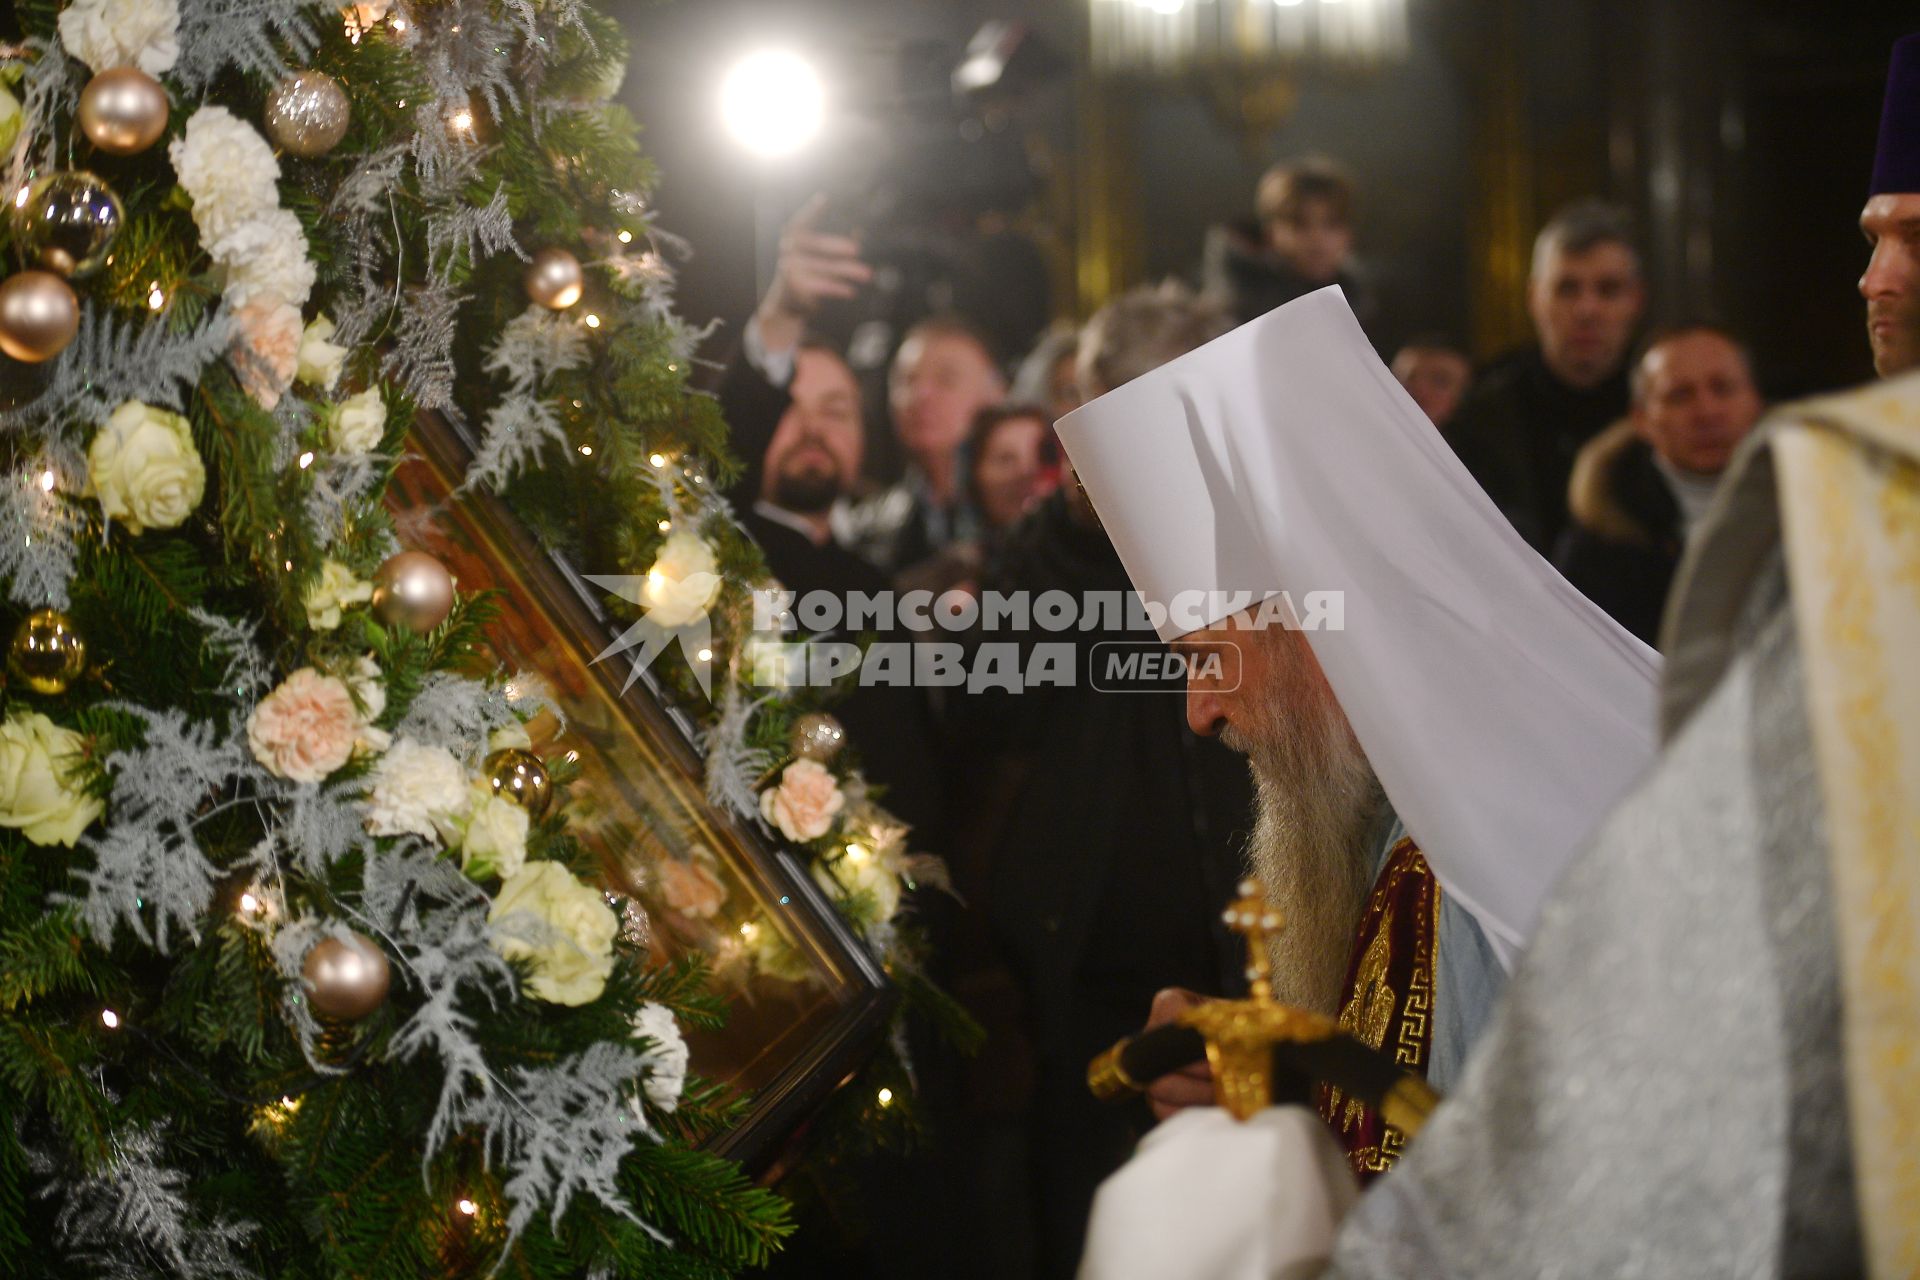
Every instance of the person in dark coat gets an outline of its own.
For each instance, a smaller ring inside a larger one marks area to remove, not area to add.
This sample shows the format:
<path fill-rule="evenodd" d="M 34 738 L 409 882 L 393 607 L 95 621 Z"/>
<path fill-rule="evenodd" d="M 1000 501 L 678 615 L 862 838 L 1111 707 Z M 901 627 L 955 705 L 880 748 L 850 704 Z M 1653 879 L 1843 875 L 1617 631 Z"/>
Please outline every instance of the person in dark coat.
<path fill-rule="evenodd" d="M 1688 532 L 1712 500 L 1719 475 L 1764 411 L 1745 346 L 1724 331 L 1705 325 L 1663 331 L 1649 342 L 1633 369 L 1631 414 L 1588 442 L 1575 460 L 1569 488 L 1570 519 L 1554 558 L 1564 577 L 1629 630 L 1650 644 L 1656 644 L 1666 601 Z"/>
<path fill-rule="evenodd" d="M 1560 211 L 1536 237 L 1527 301 L 1539 341 L 1497 360 L 1482 373 L 1451 423 L 1446 435 L 1459 457 L 1524 538 L 1544 555 L 1551 555 L 1567 519 L 1566 493 L 1574 458 L 1580 447 L 1628 411 L 1627 360 L 1646 303 L 1631 227 L 1624 213 L 1598 202 L 1582 201 Z"/>
<path fill-rule="evenodd" d="M 811 591 L 875 595 L 889 589 L 885 575 L 835 539 L 830 515 L 860 475 L 865 428 L 857 379 L 837 350 L 805 338 L 805 321 L 825 298 L 849 296 L 870 274 L 851 239 L 811 231 L 818 200 L 789 225 L 773 285 L 743 332 L 742 344 L 723 374 L 717 394 L 744 469 L 725 494 L 741 523 L 758 543 L 775 578 L 797 597 Z M 884 804 L 915 828 L 915 847 L 944 853 L 944 797 L 935 728 L 924 691 L 905 686 L 858 685 L 835 708 L 870 780 L 885 786 Z"/>
<path fill-rule="evenodd" d="M 980 631 L 980 644 L 1018 642 L 1022 671 L 1039 645 L 1063 646 L 1077 666 L 1074 682 L 975 692 L 951 708 L 970 821 L 956 833 L 956 877 L 985 934 L 973 937 L 972 967 L 956 991 L 982 1014 L 993 1036 L 972 1105 L 1005 1138 L 996 1148 L 1023 1165 L 1028 1220 L 995 1229 L 1033 1232 L 1035 1275 L 1068 1278 L 1075 1271 L 1094 1189 L 1123 1161 L 1151 1120 L 1145 1109 L 1096 1103 L 1084 1085 L 1087 1060 L 1139 1026 L 1145 1003 L 1168 984 L 1222 992 L 1244 991 L 1243 956 L 1219 919 L 1238 879 L 1251 815 L 1251 782 L 1244 759 L 1187 729 L 1181 681 L 1116 692 L 1104 663 L 1117 644 L 1162 654 L 1164 648 L 1138 608 L 1130 618 L 1110 610 L 1089 630 Z M 1084 617 L 1103 597 L 1115 606 L 1134 598 L 1124 566 L 1070 477 L 1012 530 L 981 582 L 988 593 L 1069 593 Z M 1130 293 L 1092 321 L 1082 354 L 1094 353 L 1095 392 L 1195 347 L 1224 328 L 1218 313 L 1181 288 Z"/>
<path fill-rule="evenodd" d="M 1243 323 L 1316 289 L 1338 283 L 1364 327 L 1374 320 L 1373 294 L 1354 255 L 1355 189 L 1345 169 L 1324 157 L 1277 164 L 1264 174 L 1256 190 L 1257 220 L 1222 224 L 1209 230 L 1203 251 L 1201 283 L 1203 293 L 1226 307 L 1234 323 Z"/>

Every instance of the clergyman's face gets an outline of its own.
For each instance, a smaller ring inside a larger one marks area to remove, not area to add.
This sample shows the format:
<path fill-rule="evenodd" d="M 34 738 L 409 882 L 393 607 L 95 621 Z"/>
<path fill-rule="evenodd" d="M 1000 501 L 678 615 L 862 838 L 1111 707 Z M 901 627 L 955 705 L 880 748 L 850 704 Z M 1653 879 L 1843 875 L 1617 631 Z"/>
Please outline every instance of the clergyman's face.
<path fill-rule="evenodd" d="M 1645 295 L 1634 253 L 1618 242 L 1601 242 L 1577 253 L 1556 249 L 1544 254 L 1541 272 L 1530 280 L 1528 302 L 1545 361 L 1554 374 L 1570 386 L 1586 390 L 1603 382 L 1623 366 L 1644 307 Z"/>
<path fill-rule="evenodd" d="M 1920 194 L 1884 194 L 1870 198 L 1859 221 L 1872 253 L 1867 267 L 1858 284 L 1867 305 L 1867 329 L 1877 373 L 1886 378 L 1920 366 Z"/>
<path fill-rule="evenodd" d="M 790 390 L 791 404 L 777 425 L 767 450 L 761 496 L 779 507 L 811 516 L 825 511 L 852 486 L 858 475 L 863 451 L 863 428 L 858 385 L 846 364 L 830 352 L 804 348 L 799 352 Z"/>

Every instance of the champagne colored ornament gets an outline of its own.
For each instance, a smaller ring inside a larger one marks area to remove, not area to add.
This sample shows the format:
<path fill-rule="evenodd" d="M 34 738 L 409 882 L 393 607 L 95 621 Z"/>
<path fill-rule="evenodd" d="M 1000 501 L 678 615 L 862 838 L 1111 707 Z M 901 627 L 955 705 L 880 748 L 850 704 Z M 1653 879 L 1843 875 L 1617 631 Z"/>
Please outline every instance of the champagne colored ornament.
<path fill-rule="evenodd" d="M 403 626 L 417 634 L 429 633 L 448 616 L 453 604 L 454 580 L 445 566 L 431 555 L 416 551 L 397 553 L 381 564 L 376 572 L 371 606 L 376 616 L 388 626 Z"/>
<path fill-rule="evenodd" d="M 104 264 L 122 226 L 123 212 L 119 199 L 101 178 L 85 171 L 59 171 L 46 175 L 31 185 L 26 200 L 15 207 L 15 240 L 30 261 L 66 277 L 85 278 Z"/>
<path fill-rule="evenodd" d="M 302 975 L 308 987 L 310 1006 L 318 1017 L 339 1022 L 357 1022 L 377 1010 L 385 1001 L 390 987 L 390 965 L 385 953 L 370 939 L 354 931 L 348 938 L 325 936 L 309 950 L 302 964 Z"/>
<path fill-rule="evenodd" d="M 135 67 L 118 67 L 96 74 L 81 93 L 78 109 L 78 122 L 83 133 L 100 150 L 116 156 L 130 156 L 146 150 L 163 135 L 171 112 L 167 93 L 157 80 Z"/>
<path fill-rule="evenodd" d="M 520 805 L 534 822 L 540 820 L 550 807 L 552 799 L 552 783 L 542 761 L 532 752 L 518 748 L 507 748 L 489 754 L 484 761 L 484 768 L 492 791 Z"/>
<path fill-rule="evenodd" d="M 62 695 L 85 671 L 87 663 L 87 645 L 70 617 L 63 612 L 52 608 L 34 610 L 16 629 L 8 648 L 8 670 L 14 678 L 35 693 L 47 696 Z"/>
<path fill-rule="evenodd" d="M 49 271 L 27 270 L 0 281 L 0 351 L 15 360 L 30 363 L 44 362 L 60 353 L 75 337 L 79 320 L 79 302 L 67 281 Z"/>
<path fill-rule="evenodd" d="M 347 130 L 352 112 L 347 94 L 333 78 L 317 70 L 303 70 L 280 82 L 267 97 L 264 114 L 265 131 L 275 144 L 292 155 L 309 159 L 327 154 L 340 142 Z"/>
<path fill-rule="evenodd" d="M 824 763 L 830 761 L 844 745 L 846 736 L 843 728 L 834 716 L 823 713 L 808 713 L 798 718 L 792 731 L 791 748 L 796 756 Z"/>
<path fill-rule="evenodd" d="M 557 311 L 569 308 L 581 299 L 584 288 L 584 279 L 581 264 L 575 256 L 563 249 L 550 247 L 536 253 L 524 276 L 525 288 L 530 299 L 539 305 Z"/>

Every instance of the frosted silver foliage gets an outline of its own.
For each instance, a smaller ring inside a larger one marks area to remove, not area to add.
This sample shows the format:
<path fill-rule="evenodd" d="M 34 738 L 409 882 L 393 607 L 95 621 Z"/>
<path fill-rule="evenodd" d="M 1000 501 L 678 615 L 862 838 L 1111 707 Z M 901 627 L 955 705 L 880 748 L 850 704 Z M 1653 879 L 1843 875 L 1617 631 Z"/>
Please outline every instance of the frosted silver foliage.
<path fill-rule="evenodd" d="M 456 333 L 458 311 L 466 296 L 437 283 L 409 291 L 403 299 L 399 319 L 393 330 L 393 345 L 382 364 L 382 372 L 400 383 L 421 409 L 443 409 L 451 406 L 455 370 L 452 351 Z"/>
<path fill-rule="evenodd" d="M 68 588 L 74 574 L 79 549 L 77 540 L 83 528 L 83 517 L 69 499 L 45 489 L 40 480 L 49 467 L 44 463 L 26 465 L 0 476 L 0 580 L 4 580 L 9 600 L 26 608 L 49 606 L 65 609 L 69 603 Z M 68 487 L 77 489 L 76 477 L 68 477 Z"/>
<path fill-rule="evenodd" d="M 228 67 L 264 80 L 276 80 L 290 71 L 282 52 L 292 57 L 295 67 L 308 63 L 319 42 L 314 19 L 322 8 L 310 0 L 178 0 L 179 19 L 178 42 L 180 57 L 167 77 L 193 98 L 205 93 L 219 74 Z"/>
<path fill-rule="evenodd" d="M 511 1206 L 507 1222 L 510 1244 L 540 1213 L 547 1213 L 556 1228 L 575 1195 L 589 1195 L 609 1211 L 634 1222 L 664 1244 L 668 1237 L 639 1217 L 617 1189 L 618 1165 L 645 1131 L 626 1104 L 648 1069 L 648 1058 L 635 1047 L 603 1041 L 548 1068 L 514 1068 L 512 1097 L 493 1097 L 478 1116 L 488 1161 L 507 1170 L 502 1189 Z"/>
<path fill-rule="evenodd" d="M 206 366 L 224 355 L 227 345 L 227 322 L 223 313 L 210 316 L 183 332 L 173 333 L 167 318 L 116 320 L 110 310 L 84 303 L 77 335 L 55 360 L 51 380 L 38 398 L 0 414 L 0 429 L 46 431 L 50 448 L 62 451 L 62 470 L 78 470 L 79 446 L 68 433 L 101 420 L 128 398 L 177 411 L 183 407 L 185 394 L 197 384 Z"/>
<path fill-rule="evenodd" d="M 746 736 L 753 717 L 772 697 L 768 693 L 749 700 L 742 694 L 739 680 L 729 679 L 725 681 L 716 718 L 702 735 L 706 766 L 706 790 L 709 801 L 753 823 L 762 825 L 756 783 L 775 763 L 771 750 L 750 746 Z"/>
<path fill-rule="evenodd" d="M 256 1274 L 242 1259 L 248 1242 L 258 1229 L 254 1224 L 217 1217 L 202 1219 L 188 1198 L 189 1182 L 185 1174 L 164 1164 L 163 1129 L 157 1126 L 124 1129 L 113 1136 L 110 1161 L 99 1170 L 73 1178 L 51 1180 L 43 1194 L 61 1200 L 54 1221 L 57 1236 L 73 1260 L 98 1277 L 185 1280 L 253 1280 Z"/>
<path fill-rule="evenodd" d="M 0 66 L 25 65 L 22 81 L 15 92 L 23 111 L 12 154 L 0 158 L 6 163 L 4 191 L 16 191 L 27 179 L 31 170 L 51 170 L 59 167 L 58 132 L 49 127 L 57 110 L 64 110 L 80 91 L 82 66 L 67 56 L 56 41 L 33 37 L 20 46 L 29 56 L 24 59 L 0 58 Z M 30 144 L 38 136 L 43 144 L 37 156 Z"/>
<path fill-rule="evenodd" d="M 507 251 L 524 260 L 528 256 L 514 238 L 511 214 L 502 183 L 486 205 L 464 205 L 444 214 L 429 217 L 427 232 L 428 268 L 441 279 L 446 281 L 460 264 L 475 265 L 484 257 Z"/>
<path fill-rule="evenodd" d="M 428 674 L 393 732 L 396 739 L 411 738 L 426 744 L 443 747 L 473 766 L 487 750 L 487 738 L 495 729 L 520 723 L 504 684 L 491 684 L 446 672 Z"/>
<path fill-rule="evenodd" d="M 587 344 L 580 328 L 569 319 L 532 304 L 523 313 L 507 323 L 486 360 L 485 369 L 506 376 L 510 389 L 486 414 L 481 442 L 462 482 L 462 489 L 483 485 L 498 488 L 515 475 L 535 464 L 549 443 L 565 448 L 566 436 L 555 408 L 537 397 L 538 389 L 551 374 L 580 367 L 587 359 Z"/>

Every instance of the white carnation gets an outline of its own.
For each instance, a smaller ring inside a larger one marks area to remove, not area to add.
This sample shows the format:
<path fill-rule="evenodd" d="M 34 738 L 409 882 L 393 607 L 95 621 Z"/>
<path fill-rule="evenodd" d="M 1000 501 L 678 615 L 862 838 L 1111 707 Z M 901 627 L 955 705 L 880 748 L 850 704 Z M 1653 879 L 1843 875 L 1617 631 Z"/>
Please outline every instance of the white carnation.
<path fill-rule="evenodd" d="M 712 546 L 696 533 L 675 532 L 665 540 L 655 563 L 648 573 L 641 597 L 648 619 L 665 628 L 681 627 L 704 615 L 724 583 L 718 572 L 718 561 Z"/>
<path fill-rule="evenodd" d="M 409 833 L 431 838 L 456 831 L 472 800 L 465 773 L 458 760 L 445 748 L 423 744 L 404 737 L 394 743 L 373 770 L 367 812 L 367 827 L 375 836 Z"/>
<path fill-rule="evenodd" d="M 225 298 L 237 308 L 272 298 L 298 308 L 308 300 L 315 278 L 315 268 L 308 256 L 309 245 L 298 217 L 286 209 L 269 208 L 243 220 L 224 225 L 219 235 L 203 236 L 205 247 L 215 262 L 226 269 Z"/>
<path fill-rule="evenodd" d="M 201 107 L 188 121 L 183 136 L 169 144 L 169 156 L 182 186 L 193 200 L 193 217 L 205 245 L 217 240 L 239 225 L 278 207 L 278 164 L 269 145 L 256 130 L 221 106 Z"/>
<path fill-rule="evenodd" d="M 391 734 L 373 723 L 385 712 L 387 700 L 382 669 L 371 655 L 361 655 L 345 680 L 357 705 L 361 710 L 361 721 L 355 745 L 356 751 L 368 754 L 378 754 L 387 750 L 392 744 Z"/>
<path fill-rule="evenodd" d="M 172 69 L 177 60 L 179 14 L 174 0 L 74 0 L 59 15 L 57 22 L 61 43 L 70 54 L 97 72 L 133 65 L 154 78 Z"/>
<path fill-rule="evenodd" d="M 689 1049 L 669 1008 L 653 1001 L 642 1004 L 631 1020 L 635 1034 L 649 1039 L 653 1044 L 644 1056 L 650 1070 L 643 1087 L 648 1101 L 661 1110 L 673 1112 L 684 1089 L 689 1060 Z"/>
<path fill-rule="evenodd" d="M 471 811 L 460 837 L 461 868 L 476 880 L 494 876 L 510 879 L 521 870 L 525 862 L 530 824 L 529 813 L 517 802 L 495 793 L 483 782 L 476 785 Z"/>

